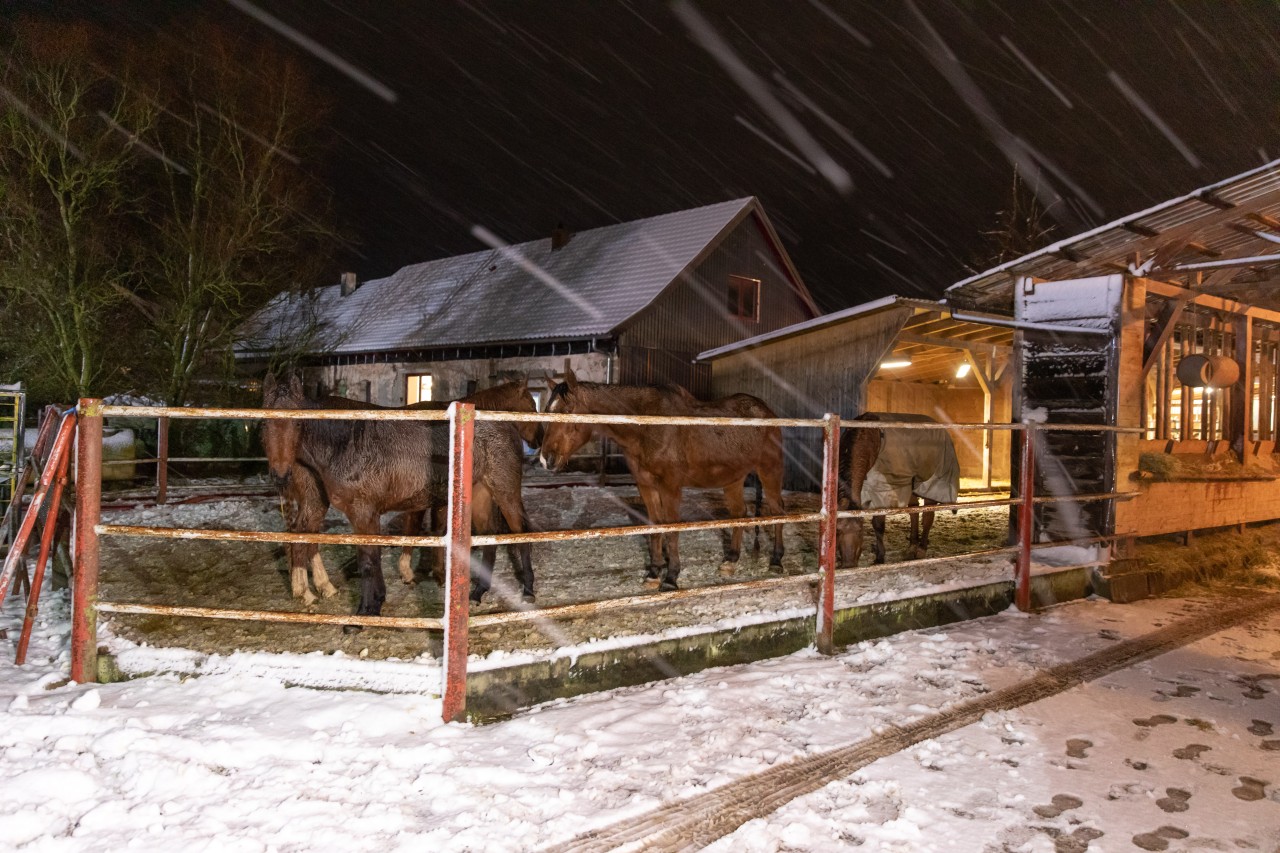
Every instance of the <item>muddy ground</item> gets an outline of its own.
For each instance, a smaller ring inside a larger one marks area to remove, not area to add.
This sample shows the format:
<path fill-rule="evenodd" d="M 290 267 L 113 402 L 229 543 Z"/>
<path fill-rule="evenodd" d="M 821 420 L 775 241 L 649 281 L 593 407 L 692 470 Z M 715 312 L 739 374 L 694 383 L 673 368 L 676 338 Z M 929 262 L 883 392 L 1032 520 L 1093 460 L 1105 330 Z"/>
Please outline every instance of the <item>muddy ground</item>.
<path fill-rule="evenodd" d="M 105 537 L 102 546 L 101 601 L 167 604 L 243 609 L 303 611 L 302 602 L 291 597 L 284 547 L 271 544 Z M 786 525 L 784 569 L 799 582 L 763 591 L 725 589 L 725 594 L 555 622 L 542 620 L 497 628 L 470 629 L 472 653 L 560 646 L 596 638 L 649 633 L 677 626 L 708 624 L 749 613 L 781 611 L 813 605 L 812 586 L 799 577 L 816 573 L 816 523 Z M 309 626 L 184 618 L 112 615 L 110 628 L 121 637 L 151 645 L 187 648 L 205 652 L 337 650 L 377 658 L 411 659 L 437 648 L 440 638 L 419 630 L 371 629 L 350 636 L 337 626 Z M 628 537 L 536 545 L 532 548 L 539 607 L 644 594 L 645 538 Z M 546 530 L 627 525 L 643 507 L 634 486 L 556 486 L 546 482 L 525 488 L 526 507 L 534 529 Z M 103 523 L 114 524 L 277 531 L 284 528 L 276 501 L 267 497 L 249 497 L 104 512 Z M 971 584 L 1010 577 L 1009 558 L 994 556 L 891 569 L 870 568 L 838 583 L 837 605 L 938 584 Z M 718 530 L 681 534 L 682 588 L 723 586 L 740 581 L 770 578 L 768 533 L 762 530 L 760 552 L 751 551 L 749 534 L 738 569 L 732 578 L 721 575 L 722 545 Z M 1007 509 L 997 508 L 939 514 L 932 532 L 930 556 L 956 554 L 1002 546 L 1006 535 Z M 442 593 L 422 564 L 412 587 L 402 583 L 396 568 L 397 548 L 382 553 L 388 592 L 385 616 L 441 616 Z M 338 594 L 313 606 L 316 613 L 353 613 L 360 595 L 354 548 L 339 546 L 322 549 Z M 493 590 L 473 613 L 499 612 L 519 597 L 506 555 L 499 554 Z M 686 521 L 727 516 L 721 492 L 687 491 L 683 513 Z M 887 539 L 891 561 L 905 549 L 907 518 L 890 518 Z M 811 511 L 818 505 L 815 494 L 789 493 L 787 512 Z M 325 532 L 349 531 L 344 516 L 331 511 Z M 388 517 L 383 524 L 394 532 L 395 518 Z"/>

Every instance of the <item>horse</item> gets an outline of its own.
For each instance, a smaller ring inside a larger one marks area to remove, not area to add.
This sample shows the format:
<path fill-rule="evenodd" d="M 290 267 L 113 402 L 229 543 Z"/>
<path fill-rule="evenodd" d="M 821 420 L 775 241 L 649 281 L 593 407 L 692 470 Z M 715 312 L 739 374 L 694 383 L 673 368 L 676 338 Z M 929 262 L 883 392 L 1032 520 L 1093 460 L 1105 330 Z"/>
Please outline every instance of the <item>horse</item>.
<path fill-rule="evenodd" d="M 299 462 L 280 491 L 281 512 L 285 520 L 285 529 L 292 533 L 320 533 L 324 526 L 324 518 L 329 510 L 329 499 L 317 474 Z M 318 546 L 312 542 L 298 542 L 287 545 L 292 593 L 309 607 L 316 600 L 307 584 L 307 566 L 311 568 L 312 583 L 322 598 L 327 598 L 337 592 L 329 578 Z M 460 401 L 474 404 L 477 409 L 512 412 L 536 412 L 537 408 L 524 382 L 512 381 L 479 391 Z M 393 407 L 364 403 L 344 397 L 327 396 L 317 401 L 324 409 L 384 409 Z M 515 424 L 521 440 L 535 449 L 541 441 L 542 425 L 530 420 Z M 401 513 L 401 532 L 406 536 L 414 536 L 424 529 L 422 512 Z M 401 580 L 408 584 L 414 583 L 412 548 L 401 548 L 398 566 Z M 441 410 L 448 408 L 448 402 L 424 401 L 403 408 Z M 433 560 L 432 572 L 437 584 L 444 585 L 444 567 L 441 561 Z M 496 549 L 487 545 L 482 551 L 482 565 L 493 566 Z M 518 545 L 508 546 L 512 566 L 517 568 L 522 558 Z M 435 529 L 442 529 L 444 524 L 436 524 Z"/>
<path fill-rule="evenodd" d="M 424 512 L 443 504 L 447 485 L 448 424 L 436 421 L 363 421 L 268 419 L 261 433 L 271 476 L 282 491 L 290 489 L 293 477 L 307 470 L 315 475 L 325 500 L 344 513 L 357 534 L 379 534 L 382 512 Z M 473 457 L 472 526 L 476 533 L 495 533 L 498 512 L 511 532 L 524 532 L 528 525 L 521 496 L 522 458 L 519 435 L 509 423 L 487 422 L 476 423 Z M 362 589 L 358 615 L 378 615 L 386 596 L 378 546 L 357 546 Z M 319 409 L 326 405 L 305 398 L 296 375 L 285 384 L 269 375 L 264 382 L 264 409 Z M 534 580 L 528 544 L 520 548 L 516 573 L 526 600 L 534 599 Z M 488 589 L 493 565 L 488 562 L 472 573 L 471 601 L 479 602 Z M 296 592 L 297 567 L 293 574 Z"/>
<path fill-rule="evenodd" d="M 783 513 L 782 490 L 783 464 L 781 429 L 770 426 L 715 426 L 603 424 L 555 422 L 546 425 L 539 457 L 545 469 L 563 471 L 569 459 L 594 433 L 606 435 L 619 445 L 637 485 L 650 520 L 655 523 L 679 522 L 683 488 L 722 488 L 730 517 L 745 517 L 744 480 L 753 471 L 760 480 L 770 515 Z M 703 403 L 679 386 L 632 386 L 579 382 L 571 369 L 551 393 L 546 412 L 572 414 L 670 415 L 751 418 L 771 418 L 775 415 L 762 400 L 743 394 Z M 658 584 L 665 591 L 676 590 L 681 567 L 676 532 L 650 536 L 646 584 Z M 734 527 L 725 544 L 723 571 L 730 571 L 740 555 L 743 528 Z M 782 530 L 774 525 L 770 567 L 781 573 L 783 552 Z"/>
<path fill-rule="evenodd" d="M 951 437 L 945 429 L 852 428 L 843 432 L 840 439 L 838 505 L 840 509 L 879 509 L 914 506 L 917 496 L 925 506 L 956 502 L 959 479 L 959 466 Z M 863 519 L 840 519 L 837 526 L 837 565 L 856 567 L 861 554 L 863 539 Z M 912 514 L 907 559 L 917 559 L 926 555 L 934 511 Z M 931 418 L 923 415 L 867 412 L 856 419 L 864 421 L 936 422 Z M 871 517 L 875 535 L 874 564 L 885 563 L 884 535 L 885 525 L 884 515 Z"/>

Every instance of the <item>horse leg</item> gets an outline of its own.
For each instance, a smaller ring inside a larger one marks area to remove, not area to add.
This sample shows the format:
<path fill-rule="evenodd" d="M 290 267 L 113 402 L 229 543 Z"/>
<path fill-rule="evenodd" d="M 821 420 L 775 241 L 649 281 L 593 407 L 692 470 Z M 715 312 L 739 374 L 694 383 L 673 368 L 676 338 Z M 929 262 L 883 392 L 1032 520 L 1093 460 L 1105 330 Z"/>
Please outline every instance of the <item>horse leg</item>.
<path fill-rule="evenodd" d="M 645 571 L 644 581 L 646 586 L 656 585 L 662 567 L 666 564 L 664 543 L 660 534 L 650 534 L 648 538 L 649 556 Z M 661 516 L 661 499 L 659 493 L 650 482 L 637 477 L 637 486 L 646 510 L 647 519 L 650 524 L 656 524 Z"/>
<path fill-rule="evenodd" d="M 856 568 L 860 559 L 864 536 L 864 519 L 858 518 L 837 520 L 837 568 Z M 842 498 L 838 505 L 838 510 L 859 509 L 848 498 Z"/>
<path fill-rule="evenodd" d="M 357 558 L 361 580 L 361 594 L 357 615 L 379 616 L 386 596 L 385 584 L 382 572 L 380 546 L 357 546 Z M 360 503 L 352 507 L 347 514 L 355 534 L 377 535 L 381 533 L 379 514 L 371 504 Z M 347 633 L 353 633 L 361 630 L 360 626 L 348 625 L 342 629 Z"/>
<path fill-rule="evenodd" d="M 677 580 L 681 570 L 679 554 L 678 533 L 672 532 L 663 535 L 667 559 L 667 565 L 659 589 L 663 591 L 672 591 L 678 589 Z M 672 523 L 680 521 L 681 489 L 677 487 L 661 497 L 663 517 L 662 523 Z"/>
<path fill-rule="evenodd" d="M 920 539 L 918 545 L 917 558 L 925 558 L 928 548 L 929 534 L 934 521 L 935 513 L 932 511 L 927 511 L 923 513 Z M 938 502 L 928 499 L 922 499 L 922 503 L 926 506 L 935 506 Z"/>
<path fill-rule="evenodd" d="M 912 560 L 917 559 L 919 555 L 918 549 L 920 538 L 920 534 L 919 530 L 920 524 L 920 513 L 911 512 L 910 515 L 910 524 L 907 554 L 907 559 Z M 909 498 L 908 505 L 913 508 L 917 506 L 916 497 L 913 495 Z"/>
<path fill-rule="evenodd" d="M 531 604 L 535 599 L 534 585 L 535 579 L 531 561 L 532 543 L 523 543 L 509 546 L 508 552 L 512 563 L 515 576 L 521 587 L 522 599 Z M 515 533 L 522 533 L 530 530 L 520 491 L 503 491 L 495 496 L 500 514 L 510 532 Z"/>
<path fill-rule="evenodd" d="M 442 547 L 430 548 L 431 573 L 438 586 L 443 587 L 445 583 L 445 568 L 444 563 L 446 550 Z M 427 512 L 430 512 L 432 521 L 432 533 L 438 535 L 445 531 L 445 506 L 434 506 Z"/>
<path fill-rule="evenodd" d="M 872 516 L 872 525 L 875 536 L 874 555 L 874 564 L 883 564 L 885 560 L 884 538 L 885 534 L 885 516 L 881 515 Z"/>
<path fill-rule="evenodd" d="M 287 529 L 292 532 L 309 533 L 321 533 L 328 508 L 328 502 L 319 483 L 310 471 L 295 465 L 284 503 L 289 509 L 285 519 Z M 289 548 L 291 571 L 291 590 L 294 597 L 301 598 L 307 607 L 316 601 L 307 584 L 307 569 L 310 564 L 312 583 L 321 597 L 328 598 L 337 593 L 330 581 L 317 545 L 313 543 L 293 543 Z"/>
<path fill-rule="evenodd" d="M 473 487 L 471 506 L 472 532 L 487 536 L 493 532 L 493 495 L 484 483 L 476 483 Z M 471 567 L 471 585 L 470 600 L 476 604 L 481 603 L 484 595 L 491 588 L 494 563 L 496 559 L 496 547 L 486 546 L 480 549 L 481 556 L 478 566 L 473 559 Z"/>
<path fill-rule="evenodd" d="M 739 560 L 742 542 L 743 528 L 735 527 L 730 531 L 722 531 L 722 538 L 725 549 L 724 560 L 719 570 L 720 574 L 726 576 L 734 574 Z M 723 488 L 726 507 L 730 518 L 743 518 L 746 514 L 746 503 L 744 495 L 744 481 L 738 481 Z"/>
<path fill-rule="evenodd" d="M 782 494 L 782 472 L 780 462 L 777 472 L 769 477 L 764 487 L 766 510 L 769 515 L 782 515 L 785 511 Z M 770 570 L 779 573 L 783 572 L 782 560 L 784 555 L 783 526 L 779 524 L 772 525 L 772 552 L 770 560 Z M 761 475 L 761 481 L 765 483 L 765 478 Z"/>
<path fill-rule="evenodd" d="M 402 535 L 409 536 L 419 535 L 422 531 L 425 513 L 421 511 L 402 512 Z M 412 561 L 413 551 L 412 547 L 402 547 L 398 563 L 398 570 L 403 582 L 408 585 L 412 585 L 415 581 Z"/>

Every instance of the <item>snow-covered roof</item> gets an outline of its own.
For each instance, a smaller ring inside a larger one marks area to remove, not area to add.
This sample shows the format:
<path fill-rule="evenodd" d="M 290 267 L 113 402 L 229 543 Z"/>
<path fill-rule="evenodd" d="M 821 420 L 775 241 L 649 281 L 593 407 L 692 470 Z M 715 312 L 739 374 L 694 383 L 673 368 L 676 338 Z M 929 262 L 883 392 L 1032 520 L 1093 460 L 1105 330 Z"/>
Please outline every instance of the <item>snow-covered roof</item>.
<path fill-rule="evenodd" d="M 337 285 L 312 291 L 305 306 L 298 295 L 279 296 L 252 320 L 242 335 L 241 353 L 248 354 L 299 325 L 298 315 L 317 318 L 324 328 L 316 347 L 333 354 L 378 352 L 422 348 L 587 339 L 614 334 L 717 245 L 740 221 L 754 214 L 778 249 L 779 256 L 801 297 L 813 304 L 781 247 L 757 199 L 751 197 L 575 233 L 566 245 L 553 250 L 551 237 L 407 266 L 388 277 L 368 282 L 346 297 Z"/>
<path fill-rule="evenodd" d="M 1280 159 L 1045 247 L 953 284 L 946 292 L 947 302 L 1006 311 L 1011 303 L 1014 283 L 1023 276 L 1047 280 L 1061 280 L 1124 272 L 1165 279 L 1199 276 L 1202 290 L 1251 302 L 1268 294 L 1255 286 L 1280 276 Z"/>

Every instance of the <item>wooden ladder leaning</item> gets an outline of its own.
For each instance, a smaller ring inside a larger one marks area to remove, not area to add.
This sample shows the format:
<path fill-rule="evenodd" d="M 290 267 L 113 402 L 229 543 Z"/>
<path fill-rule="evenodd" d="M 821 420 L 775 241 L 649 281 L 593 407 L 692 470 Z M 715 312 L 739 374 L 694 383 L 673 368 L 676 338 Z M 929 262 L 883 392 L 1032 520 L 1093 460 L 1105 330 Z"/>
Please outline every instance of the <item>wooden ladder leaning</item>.
<path fill-rule="evenodd" d="M 37 486 L 0 570 L 0 603 L 6 599 L 15 578 L 20 578 L 19 586 L 26 586 L 27 606 L 15 657 L 15 664 L 24 664 L 38 605 L 39 594 L 52 550 L 62 495 L 67 482 L 72 443 L 76 430 L 75 408 L 60 413 L 52 408 L 46 410 L 31 456 L 30 475 L 21 477 L 6 515 L 6 523 L 10 512 L 21 512 L 23 492 L 28 479 L 36 482 Z M 41 526 L 40 547 L 34 575 L 28 579 L 25 558 L 32 534 L 47 502 L 48 508 Z M 52 434 L 54 438 L 42 471 L 37 469 Z"/>

